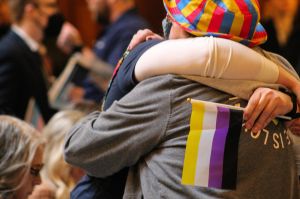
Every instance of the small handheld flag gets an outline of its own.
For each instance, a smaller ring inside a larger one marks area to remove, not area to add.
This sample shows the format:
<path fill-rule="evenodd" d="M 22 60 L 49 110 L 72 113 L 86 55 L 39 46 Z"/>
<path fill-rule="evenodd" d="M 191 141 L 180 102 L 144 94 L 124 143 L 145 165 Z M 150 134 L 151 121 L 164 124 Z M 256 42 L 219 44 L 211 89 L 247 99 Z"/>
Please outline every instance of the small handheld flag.
<path fill-rule="evenodd" d="M 185 155 L 182 177 L 182 184 L 188 185 L 226 189 L 236 189 L 237 168 L 237 164 L 239 139 L 242 126 L 243 116 L 243 110 L 236 110 L 213 103 L 207 103 L 203 101 L 193 100 L 189 100 L 192 104 L 192 111 L 190 125 L 190 131 L 188 137 Z"/>

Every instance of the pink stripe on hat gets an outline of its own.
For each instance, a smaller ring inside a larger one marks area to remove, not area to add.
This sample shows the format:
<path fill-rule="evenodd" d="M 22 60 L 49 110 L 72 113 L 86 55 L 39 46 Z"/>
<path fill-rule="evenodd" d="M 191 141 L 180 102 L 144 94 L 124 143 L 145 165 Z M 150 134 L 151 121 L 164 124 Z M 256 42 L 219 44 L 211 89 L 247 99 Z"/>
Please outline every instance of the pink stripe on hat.
<path fill-rule="evenodd" d="M 243 38 L 248 38 L 249 32 L 250 32 L 250 28 L 252 20 L 252 15 L 249 11 L 247 6 L 244 1 L 236 1 L 236 3 L 239 7 L 240 11 L 244 14 L 244 21 L 241 32 L 239 36 Z"/>
<path fill-rule="evenodd" d="M 223 8 L 219 7 L 216 7 L 216 8 L 213 15 L 208 28 L 207 31 L 210 32 L 218 32 L 221 26 L 224 16 L 224 12 L 225 12 Z"/>

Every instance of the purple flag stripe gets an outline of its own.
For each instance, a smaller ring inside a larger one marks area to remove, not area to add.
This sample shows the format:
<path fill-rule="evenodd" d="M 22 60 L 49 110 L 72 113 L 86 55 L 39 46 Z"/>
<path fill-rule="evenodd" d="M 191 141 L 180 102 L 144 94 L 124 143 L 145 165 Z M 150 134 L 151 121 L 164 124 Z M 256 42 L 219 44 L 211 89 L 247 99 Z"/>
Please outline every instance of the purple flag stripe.
<path fill-rule="evenodd" d="M 214 135 L 212 146 L 212 150 L 211 155 L 209 173 L 209 178 L 208 187 L 222 188 L 223 165 L 224 154 L 226 138 L 228 133 L 230 114 L 229 109 L 227 108 L 222 107 L 218 107 L 218 111 L 216 125 L 216 131 Z"/>

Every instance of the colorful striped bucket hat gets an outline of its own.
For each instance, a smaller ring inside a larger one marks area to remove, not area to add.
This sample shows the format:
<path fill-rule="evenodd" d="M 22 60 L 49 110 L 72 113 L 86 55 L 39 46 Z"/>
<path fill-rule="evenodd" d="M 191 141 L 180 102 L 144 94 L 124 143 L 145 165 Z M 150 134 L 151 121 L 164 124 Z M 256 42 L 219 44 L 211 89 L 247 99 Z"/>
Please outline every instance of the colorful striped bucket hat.
<path fill-rule="evenodd" d="M 267 39 L 267 34 L 263 26 L 259 23 L 260 17 L 260 9 L 258 0 L 163 0 L 167 12 L 175 22 L 181 26 L 186 31 L 196 36 L 212 36 L 230 39 L 244 44 L 251 47 L 264 43 Z"/>

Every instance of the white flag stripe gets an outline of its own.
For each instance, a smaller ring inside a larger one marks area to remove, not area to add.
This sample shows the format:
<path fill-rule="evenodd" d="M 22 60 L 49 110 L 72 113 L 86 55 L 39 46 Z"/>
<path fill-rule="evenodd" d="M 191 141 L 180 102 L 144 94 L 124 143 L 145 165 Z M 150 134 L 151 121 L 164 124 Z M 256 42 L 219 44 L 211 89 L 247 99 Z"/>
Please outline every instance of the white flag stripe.
<path fill-rule="evenodd" d="M 209 174 L 209 170 L 210 160 L 212 148 L 212 144 L 215 132 L 216 127 L 217 113 L 217 108 L 215 105 L 209 104 L 205 104 L 205 108 L 204 115 L 202 133 L 199 144 L 197 162 L 195 180 L 195 185 L 199 186 L 203 186 L 207 187 L 208 186 Z"/>

